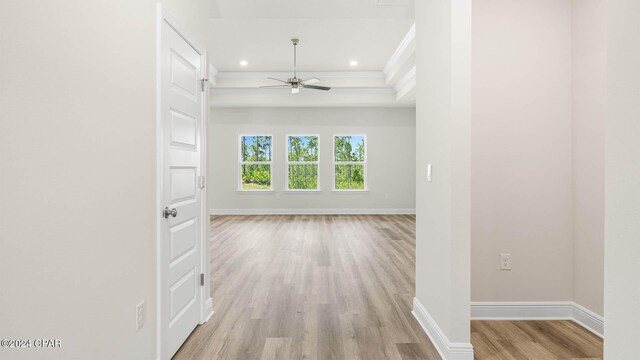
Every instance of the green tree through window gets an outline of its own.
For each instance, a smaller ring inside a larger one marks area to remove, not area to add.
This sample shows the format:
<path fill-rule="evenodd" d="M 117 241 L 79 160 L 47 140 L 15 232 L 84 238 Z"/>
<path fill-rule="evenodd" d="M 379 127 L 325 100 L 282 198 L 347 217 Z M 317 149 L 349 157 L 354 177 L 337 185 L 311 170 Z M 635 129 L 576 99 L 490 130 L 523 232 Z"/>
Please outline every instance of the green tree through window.
<path fill-rule="evenodd" d="M 334 136 L 334 167 L 335 171 L 334 186 L 334 190 L 366 190 L 366 135 L 346 135 L 344 136 Z"/>
<path fill-rule="evenodd" d="M 318 136 L 287 136 L 288 155 L 287 160 L 287 189 L 292 190 L 318 190 L 319 164 L 319 140 Z"/>
<path fill-rule="evenodd" d="M 271 185 L 272 146 L 272 136 L 256 135 L 258 136 L 240 136 L 240 188 L 243 190 L 271 190 Z"/>

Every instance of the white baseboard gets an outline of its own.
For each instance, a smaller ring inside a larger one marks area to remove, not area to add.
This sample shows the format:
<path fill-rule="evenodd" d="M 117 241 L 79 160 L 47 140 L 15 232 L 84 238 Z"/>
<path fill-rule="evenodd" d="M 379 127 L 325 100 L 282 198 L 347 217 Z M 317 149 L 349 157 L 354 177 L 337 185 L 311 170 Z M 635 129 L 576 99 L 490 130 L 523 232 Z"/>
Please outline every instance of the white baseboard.
<path fill-rule="evenodd" d="M 473 302 L 471 305 L 471 320 L 572 320 L 598 336 L 603 337 L 604 331 L 604 321 L 603 317 L 595 313 L 572 301 L 559 301 L 555 302 Z"/>
<path fill-rule="evenodd" d="M 448 338 L 416 297 L 413 301 L 413 309 L 412 313 L 432 342 L 443 360 L 474 360 L 473 346 L 469 343 L 456 343 L 450 342 Z"/>
<path fill-rule="evenodd" d="M 601 337 L 604 337 L 604 318 L 590 310 L 574 302 L 573 314 L 573 318 L 572 320 L 579 324 L 588 330 Z"/>
<path fill-rule="evenodd" d="M 415 214 L 415 209 L 210 209 L 210 215 L 319 215 L 348 214 L 371 215 Z"/>
<path fill-rule="evenodd" d="M 213 301 L 211 297 L 209 297 L 206 301 L 204 307 L 204 319 L 206 319 L 200 323 L 202 324 L 206 322 L 210 319 L 214 312 L 213 307 Z"/>
<path fill-rule="evenodd" d="M 572 318 L 572 313 L 573 309 L 572 302 L 471 302 L 471 318 L 474 320 L 496 320 L 500 319 L 519 320 L 568 320 Z"/>

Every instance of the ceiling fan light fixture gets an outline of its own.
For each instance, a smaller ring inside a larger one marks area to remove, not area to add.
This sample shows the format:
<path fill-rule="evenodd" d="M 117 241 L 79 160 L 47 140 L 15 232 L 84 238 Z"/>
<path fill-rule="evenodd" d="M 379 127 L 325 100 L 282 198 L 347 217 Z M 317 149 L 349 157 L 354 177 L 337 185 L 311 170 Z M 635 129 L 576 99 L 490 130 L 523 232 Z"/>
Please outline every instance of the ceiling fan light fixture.
<path fill-rule="evenodd" d="M 244 67 L 248 66 L 248 61 L 246 60 L 240 60 L 239 64 Z"/>
<path fill-rule="evenodd" d="M 327 91 L 331 89 L 330 87 L 313 85 L 309 85 L 320 82 L 319 79 L 314 77 L 306 79 L 301 79 L 297 77 L 297 53 L 296 49 L 300 39 L 292 38 L 291 41 L 293 45 L 293 77 L 286 80 L 287 81 L 279 79 L 270 77 L 268 79 L 280 82 L 281 84 L 277 85 L 273 85 L 259 86 L 262 88 L 274 88 L 291 87 L 291 94 L 296 94 L 300 92 L 301 87 L 310 89 L 317 90 Z"/>
<path fill-rule="evenodd" d="M 356 60 L 351 60 L 349 63 L 350 66 L 354 67 L 358 65 L 358 61 Z"/>

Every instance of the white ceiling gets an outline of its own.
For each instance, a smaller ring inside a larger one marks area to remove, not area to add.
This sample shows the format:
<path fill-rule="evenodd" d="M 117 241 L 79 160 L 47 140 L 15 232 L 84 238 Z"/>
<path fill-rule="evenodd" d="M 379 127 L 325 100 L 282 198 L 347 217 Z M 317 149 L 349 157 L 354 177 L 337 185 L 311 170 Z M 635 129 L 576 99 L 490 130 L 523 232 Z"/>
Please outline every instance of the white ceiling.
<path fill-rule="evenodd" d="M 293 36 L 301 39 L 298 48 L 298 69 L 304 71 L 381 71 L 413 23 L 412 19 L 216 19 L 211 21 L 212 41 L 210 61 L 220 71 L 290 71 L 293 66 L 293 49 L 290 40 Z M 240 60 L 247 60 L 249 64 L 246 68 L 239 65 Z M 352 60 L 358 60 L 358 67 L 353 67 L 348 64 Z"/>
<path fill-rule="evenodd" d="M 212 7 L 210 24 L 211 38 L 209 61 L 216 69 L 211 69 L 212 107 L 234 106 L 412 106 L 415 82 L 414 37 L 414 0 L 212 0 Z M 290 39 L 294 37 L 301 39 L 298 48 L 298 65 L 299 77 L 320 77 L 322 85 L 331 86 L 332 90 L 326 93 L 315 91 L 302 92 L 293 97 L 288 89 L 260 89 L 259 86 L 274 83 L 266 79 L 268 76 L 285 79 L 291 76 L 293 64 L 293 48 Z M 349 65 L 352 60 L 358 61 L 357 67 Z M 240 60 L 248 61 L 248 66 L 241 66 Z"/>
<path fill-rule="evenodd" d="M 358 18 L 399 19 L 414 19 L 414 0 L 212 0 L 211 7 L 211 18 L 273 18 L 278 19 L 291 18 L 347 18 L 351 19 Z"/>

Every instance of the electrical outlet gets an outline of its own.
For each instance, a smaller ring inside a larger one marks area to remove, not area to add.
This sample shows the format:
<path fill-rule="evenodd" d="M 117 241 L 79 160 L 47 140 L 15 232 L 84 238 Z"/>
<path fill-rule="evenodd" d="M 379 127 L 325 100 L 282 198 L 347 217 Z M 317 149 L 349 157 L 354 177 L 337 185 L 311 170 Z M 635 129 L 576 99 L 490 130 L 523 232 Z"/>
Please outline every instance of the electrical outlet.
<path fill-rule="evenodd" d="M 141 301 L 136 307 L 136 331 L 138 331 L 142 328 L 144 327 L 146 320 L 146 316 L 145 301 Z"/>
<path fill-rule="evenodd" d="M 511 270 L 511 254 L 507 253 L 501 253 L 500 256 L 500 270 Z"/>

